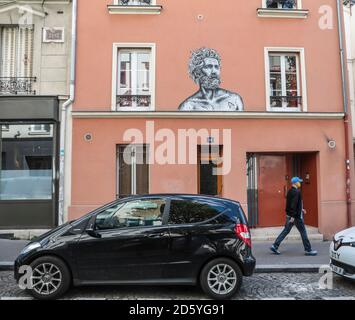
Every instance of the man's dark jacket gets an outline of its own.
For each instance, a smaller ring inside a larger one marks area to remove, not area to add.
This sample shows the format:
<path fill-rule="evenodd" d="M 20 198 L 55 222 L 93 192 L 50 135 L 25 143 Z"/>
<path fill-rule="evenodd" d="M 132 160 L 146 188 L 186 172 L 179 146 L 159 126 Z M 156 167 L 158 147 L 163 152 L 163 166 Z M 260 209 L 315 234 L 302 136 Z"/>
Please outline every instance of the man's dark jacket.
<path fill-rule="evenodd" d="M 301 218 L 302 214 L 302 197 L 301 192 L 298 188 L 293 187 L 288 191 L 287 195 L 286 210 L 287 215 L 294 218 Z"/>

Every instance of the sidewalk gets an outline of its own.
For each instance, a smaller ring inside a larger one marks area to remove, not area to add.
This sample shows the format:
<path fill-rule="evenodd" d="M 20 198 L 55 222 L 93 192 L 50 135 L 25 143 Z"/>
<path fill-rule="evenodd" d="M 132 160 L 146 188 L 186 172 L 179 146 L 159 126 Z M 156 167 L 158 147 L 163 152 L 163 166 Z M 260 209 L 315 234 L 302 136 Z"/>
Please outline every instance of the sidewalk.
<path fill-rule="evenodd" d="M 318 256 L 314 257 L 310 257 L 304 256 L 303 246 L 301 242 L 286 242 L 281 245 L 280 250 L 282 254 L 278 256 L 271 253 L 269 249 L 273 241 L 268 242 L 253 242 L 253 253 L 257 261 L 256 272 L 260 273 L 263 272 L 269 273 L 274 272 L 318 272 L 320 266 L 329 264 L 329 248 L 330 242 L 313 242 L 312 244 L 314 249 L 318 251 Z M 11 270 L 15 259 L 28 242 L 29 241 L 11 240 L 6 240 L 0 239 L 0 270 Z"/>
<path fill-rule="evenodd" d="M 272 244 L 272 240 L 268 242 L 253 242 L 253 254 L 257 261 L 256 272 L 260 273 L 264 272 L 268 273 L 275 272 L 318 272 L 320 267 L 324 265 L 329 265 L 330 258 L 329 257 L 329 250 L 330 242 L 326 241 L 312 241 L 312 248 L 318 251 L 318 255 L 313 257 L 304 255 L 304 249 L 302 243 L 298 241 L 296 242 L 286 241 L 282 243 L 279 249 L 282 255 L 275 255 L 269 249 Z"/>

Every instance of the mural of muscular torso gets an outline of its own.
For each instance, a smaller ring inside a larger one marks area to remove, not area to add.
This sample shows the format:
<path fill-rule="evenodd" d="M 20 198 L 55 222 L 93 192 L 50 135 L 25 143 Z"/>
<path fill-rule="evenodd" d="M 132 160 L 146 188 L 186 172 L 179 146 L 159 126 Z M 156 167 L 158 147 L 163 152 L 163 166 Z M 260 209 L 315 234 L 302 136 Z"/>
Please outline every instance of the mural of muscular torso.
<path fill-rule="evenodd" d="M 221 60 L 219 55 L 215 50 L 207 48 L 203 48 L 193 51 L 190 59 L 189 68 L 190 77 L 200 86 L 200 89 L 193 95 L 184 101 L 179 107 L 179 111 L 243 111 L 244 109 L 243 100 L 239 94 L 220 88 L 221 80 Z"/>

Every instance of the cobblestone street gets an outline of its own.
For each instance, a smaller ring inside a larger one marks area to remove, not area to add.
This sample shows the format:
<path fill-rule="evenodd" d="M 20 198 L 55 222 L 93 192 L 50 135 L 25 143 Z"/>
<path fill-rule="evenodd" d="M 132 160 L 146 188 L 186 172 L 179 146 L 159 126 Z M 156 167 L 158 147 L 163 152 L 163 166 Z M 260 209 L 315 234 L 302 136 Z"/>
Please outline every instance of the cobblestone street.
<path fill-rule="evenodd" d="M 269 274 L 256 274 L 250 278 L 244 278 L 244 282 L 240 294 L 235 297 L 236 300 L 261 300 L 279 299 L 306 300 L 313 299 L 317 300 L 324 299 L 355 300 L 355 282 L 336 276 L 333 277 L 333 289 L 321 289 L 319 282 L 321 275 L 314 273 L 299 273 L 295 274 L 287 273 L 273 273 Z M 206 299 L 206 297 L 199 288 L 189 287 L 169 287 L 115 286 L 109 287 L 84 287 L 71 289 L 63 299 L 118 299 L 122 300 L 149 299 L 172 299 L 176 300 L 187 299 Z M 14 280 L 11 272 L 0 272 L 0 297 L 2 300 L 13 299 L 31 299 L 24 291 L 19 289 Z"/>

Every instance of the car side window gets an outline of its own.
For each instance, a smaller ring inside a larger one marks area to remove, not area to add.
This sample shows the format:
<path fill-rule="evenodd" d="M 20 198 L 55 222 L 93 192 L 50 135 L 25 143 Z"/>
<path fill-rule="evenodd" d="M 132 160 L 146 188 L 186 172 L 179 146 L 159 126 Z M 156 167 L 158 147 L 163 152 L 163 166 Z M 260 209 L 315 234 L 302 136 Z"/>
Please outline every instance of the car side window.
<path fill-rule="evenodd" d="M 100 230 L 133 227 L 158 226 L 162 224 L 162 220 L 166 202 L 164 199 L 143 199 L 139 200 L 133 200 L 117 204 L 105 210 L 97 215 L 95 225 L 96 229 Z"/>
<path fill-rule="evenodd" d="M 200 200 L 196 201 L 190 200 L 182 200 L 172 200 L 170 205 L 170 209 L 169 224 L 186 224 L 197 223 L 205 221 L 211 219 L 215 217 L 221 213 L 226 210 L 226 207 L 215 202 L 206 200 Z"/>

